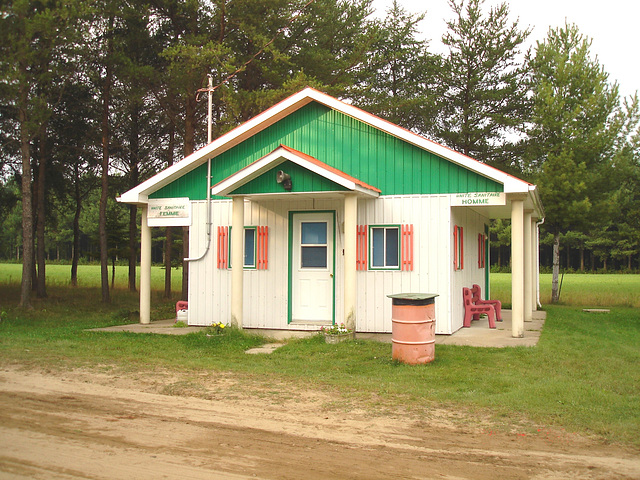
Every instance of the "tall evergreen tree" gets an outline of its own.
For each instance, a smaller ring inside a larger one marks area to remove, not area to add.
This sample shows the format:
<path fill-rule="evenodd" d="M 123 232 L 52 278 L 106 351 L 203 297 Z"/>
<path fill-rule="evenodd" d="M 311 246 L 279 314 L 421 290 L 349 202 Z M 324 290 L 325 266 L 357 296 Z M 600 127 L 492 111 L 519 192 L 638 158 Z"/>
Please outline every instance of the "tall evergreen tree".
<path fill-rule="evenodd" d="M 522 133 L 528 110 L 526 77 L 528 72 L 519 59 L 523 42 L 530 33 L 530 29 L 520 29 L 517 21 L 509 22 L 509 10 L 506 3 L 490 8 L 488 12 L 483 11 L 484 0 L 449 0 L 455 18 L 447 23 L 448 29 L 441 40 L 449 49 L 449 53 L 444 57 L 440 81 L 445 90 L 442 99 L 437 136 L 447 145 L 467 155 L 507 171 L 520 172 L 522 168 L 517 152 L 518 136 Z"/>
<path fill-rule="evenodd" d="M 69 48 L 75 45 L 75 40 L 83 31 L 76 26 L 77 2 L 33 1 L 16 2 L 3 2 L 0 14 L 0 75 L 2 102 L 15 112 L 18 128 L 16 139 L 20 147 L 21 160 L 23 251 L 23 271 L 20 304 L 24 307 L 31 307 L 30 297 L 32 274 L 34 267 L 33 232 L 34 218 L 32 199 L 32 140 L 41 133 L 51 115 L 52 109 L 49 95 L 51 85 L 58 83 L 69 71 L 64 62 L 70 55 Z"/>
<path fill-rule="evenodd" d="M 608 217 L 607 193 L 613 189 L 612 165 L 611 160 L 620 126 L 616 120 L 619 104 L 618 87 L 609 83 L 607 74 L 596 58 L 592 58 L 590 51 L 591 41 L 580 33 L 576 25 L 566 25 L 562 28 L 550 30 L 544 42 L 538 42 L 534 56 L 531 61 L 532 71 L 533 100 L 528 157 L 529 164 L 537 168 L 537 181 L 545 208 L 545 227 L 554 235 L 552 301 L 558 302 L 559 251 L 561 234 L 571 230 L 584 231 L 594 218 Z"/>
<path fill-rule="evenodd" d="M 439 57 L 427 52 L 428 42 L 418 38 L 418 24 L 424 19 L 424 15 L 411 15 L 394 0 L 378 31 L 378 40 L 374 43 L 365 68 L 359 73 L 357 82 L 348 92 L 354 103 L 377 115 L 411 130 L 425 134 L 432 134 L 437 99 L 441 93 L 435 80 L 439 66 Z"/>

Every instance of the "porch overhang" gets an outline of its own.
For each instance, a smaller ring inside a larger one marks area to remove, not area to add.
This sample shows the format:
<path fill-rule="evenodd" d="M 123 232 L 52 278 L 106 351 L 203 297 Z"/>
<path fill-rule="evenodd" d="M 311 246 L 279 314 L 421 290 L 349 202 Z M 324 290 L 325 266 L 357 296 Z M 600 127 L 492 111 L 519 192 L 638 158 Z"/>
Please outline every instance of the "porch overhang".
<path fill-rule="evenodd" d="M 299 195 L 328 196 L 343 195 L 347 193 L 354 193 L 360 196 L 377 198 L 381 193 L 380 189 L 367 184 L 309 155 L 286 146 L 281 145 L 273 151 L 223 180 L 211 188 L 211 195 L 232 197 L 237 196 L 253 197 Z M 286 191 L 281 187 L 276 185 L 275 175 L 272 181 L 274 187 L 273 191 L 249 192 L 242 192 L 238 190 L 286 162 L 290 162 L 300 167 L 306 171 L 323 179 L 336 187 L 319 191 L 308 190 L 302 191 Z"/>
<path fill-rule="evenodd" d="M 519 192 L 512 192 L 501 194 L 501 201 L 493 202 L 490 201 L 485 204 L 469 202 L 468 204 L 464 204 L 456 203 L 451 206 L 455 208 L 463 208 L 472 210 L 481 215 L 491 219 L 510 219 L 512 214 L 511 203 L 514 197 L 523 201 L 525 210 L 531 212 L 533 218 L 539 220 L 543 219 L 545 215 L 543 206 L 540 199 L 538 190 L 536 185 L 526 184 L 526 188 L 522 188 Z M 483 195 L 481 193 L 476 195 Z"/>

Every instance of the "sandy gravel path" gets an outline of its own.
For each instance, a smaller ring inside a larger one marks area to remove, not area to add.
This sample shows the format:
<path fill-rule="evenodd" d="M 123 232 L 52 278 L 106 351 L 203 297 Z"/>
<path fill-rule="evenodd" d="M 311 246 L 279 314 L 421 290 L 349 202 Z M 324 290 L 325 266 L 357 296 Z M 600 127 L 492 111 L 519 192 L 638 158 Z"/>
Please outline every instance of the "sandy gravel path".
<path fill-rule="evenodd" d="M 308 479 L 640 479 L 640 451 L 601 444 L 596 440 L 542 428 L 537 431 L 498 433 L 483 429 L 480 423 L 467 421 L 453 412 L 408 412 L 358 408 L 352 404 L 344 405 L 330 393 L 290 385 L 259 383 L 232 375 L 177 376 L 173 374 L 101 373 L 85 370 L 50 373 L 27 371 L 16 366 L 0 369 L 0 478 L 21 479 Z"/>

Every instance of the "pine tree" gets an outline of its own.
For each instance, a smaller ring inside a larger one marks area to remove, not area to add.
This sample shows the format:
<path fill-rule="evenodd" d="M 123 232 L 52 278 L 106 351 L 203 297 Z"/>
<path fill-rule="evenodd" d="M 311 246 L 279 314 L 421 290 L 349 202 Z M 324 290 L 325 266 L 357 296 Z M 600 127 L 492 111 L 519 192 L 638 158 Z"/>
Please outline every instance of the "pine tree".
<path fill-rule="evenodd" d="M 13 139 L 19 147 L 21 162 L 23 246 L 23 269 L 20 305 L 27 308 L 31 306 L 30 295 L 34 265 L 33 233 L 34 215 L 32 200 L 32 142 L 38 135 L 42 138 L 52 113 L 51 93 L 54 85 L 62 83 L 71 70 L 64 62 L 74 55 L 70 50 L 75 44 L 75 40 L 82 32 L 75 21 L 78 15 L 76 2 L 23 1 L 3 3 L 0 13 L 0 91 L 2 102 L 16 119 L 17 131 L 13 132 Z M 44 164 L 43 168 L 39 178 L 44 179 Z"/>
<path fill-rule="evenodd" d="M 613 190 L 613 180 L 611 160 L 619 127 L 616 117 L 618 109 L 618 87 L 610 84 L 604 68 L 590 54 L 590 40 L 581 34 L 573 24 L 550 30 L 545 41 L 537 44 L 535 55 L 532 59 L 533 110 L 528 155 L 528 163 L 537 169 L 537 182 L 545 209 L 545 228 L 554 235 L 552 302 L 558 302 L 559 251 L 561 234 L 571 230 L 582 231 L 593 230 L 593 218 L 608 218 L 607 193 Z"/>
<path fill-rule="evenodd" d="M 492 8 L 486 14 L 482 9 L 485 0 L 448 0 L 456 18 L 447 23 L 448 29 L 441 41 L 450 48 L 448 55 L 444 58 L 440 81 L 445 89 L 441 104 L 441 114 L 438 127 L 438 137 L 450 147 L 474 158 L 510 172 L 521 172 L 522 168 L 517 149 L 528 111 L 527 91 L 527 69 L 519 59 L 522 44 L 530 33 L 529 29 L 520 30 L 518 21 L 510 22 L 508 5 L 504 3 Z"/>
<path fill-rule="evenodd" d="M 411 15 L 395 1 L 387 12 L 387 16 L 380 26 L 378 32 L 378 40 L 373 46 L 372 51 L 366 66 L 360 73 L 357 83 L 350 89 L 349 95 L 353 102 L 370 112 L 411 130 L 424 134 L 432 133 L 437 99 L 440 94 L 436 80 L 439 58 L 427 52 L 428 42 L 418 39 L 418 24 L 424 19 L 424 15 Z"/>

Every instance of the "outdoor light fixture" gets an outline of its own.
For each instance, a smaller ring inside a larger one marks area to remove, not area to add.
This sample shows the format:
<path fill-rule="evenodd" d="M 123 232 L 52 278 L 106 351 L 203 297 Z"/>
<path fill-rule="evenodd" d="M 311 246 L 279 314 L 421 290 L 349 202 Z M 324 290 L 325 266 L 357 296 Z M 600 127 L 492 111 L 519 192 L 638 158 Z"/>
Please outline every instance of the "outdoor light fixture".
<path fill-rule="evenodd" d="M 277 173 L 276 177 L 276 181 L 278 184 L 282 184 L 285 190 L 290 191 L 291 191 L 292 187 L 292 183 L 290 175 L 281 170 L 280 169 Z"/>

